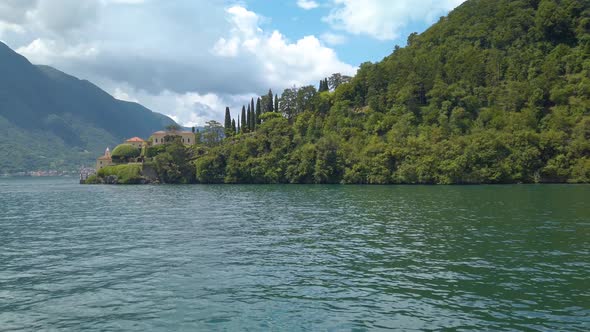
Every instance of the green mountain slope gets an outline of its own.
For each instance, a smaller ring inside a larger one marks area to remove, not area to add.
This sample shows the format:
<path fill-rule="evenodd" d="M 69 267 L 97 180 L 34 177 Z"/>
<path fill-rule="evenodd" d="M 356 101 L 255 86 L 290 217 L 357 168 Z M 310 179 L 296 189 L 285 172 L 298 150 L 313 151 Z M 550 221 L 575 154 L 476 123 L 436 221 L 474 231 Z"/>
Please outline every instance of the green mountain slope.
<path fill-rule="evenodd" d="M 252 133 L 241 133 L 212 148 L 196 162 L 197 180 L 203 182 L 375 183 L 475 183 L 590 182 L 590 1 L 568 0 L 469 0 L 421 34 L 409 35 L 407 48 L 396 47 L 393 53 L 378 63 L 364 63 L 351 82 L 339 86 L 332 92 L 316 92 L 312 86 L 282 94 L 279 108 L 284 117 L 269 117 Z"/>
<path fill-rule="evenodd" d="M 171 119 L 163 115 L 153 112 L 138 104 L 117 100 L 90 82 L 78 79 L 48 66 L 36 66 L 0 42 L 0 132 L 4 134 L 0 144 L 0 174 L 37 169 L 73 169 L 83 164 L 87 165 L 108 146 L 112 147 L 128 137 L 137 136 L 147 137 L 153 132 L 173 123 Z"/>

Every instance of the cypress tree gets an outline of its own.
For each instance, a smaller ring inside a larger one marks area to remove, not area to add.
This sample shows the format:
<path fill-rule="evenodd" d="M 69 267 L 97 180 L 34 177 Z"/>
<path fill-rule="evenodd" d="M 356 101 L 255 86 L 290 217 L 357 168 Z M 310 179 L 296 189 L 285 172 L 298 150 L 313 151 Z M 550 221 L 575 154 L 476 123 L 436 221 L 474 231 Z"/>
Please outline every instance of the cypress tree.
<path fill-rule="evenodd" d="M 279 103 L 278 94 L 275 94 L 274 104 L 274 108 L 275 112 L 279 112 Z"/>
<path fill-rule="evenodd" d="M 240 120 L 240 115 L 238 114 L 237 124 L 237 128 L 236 133 L 241 133 Z"/>
<path fill-rule="evenodd" d="M 231 123 L 232 127 L 232 133 L 235 134 L 237 133 L 236 123 L 235 119 L 232 119 Z"/>
<path fill-rule="evenodd" d="M 320 83 L 318 91 L 319 93 L 329 91 L 329 87 L 328 82 L 326 77 L 325 79 L 321 80 L 320 79 Z"/>
<path fill-rule="evenodd" d="M 267 101 L 268 103 L 267 108 L 269 112 L 273 112 L 273 98 L 274 96 L 271 89 L 269 89 Z"/>
<path fill-rule="evenodd" d="M 259 98 L 257 98 L 256 107 L 256 112 L 255 110 L 256 116 L 256 122 L 257 124 L 261 124 L 261 116 L 262 112 L 261 107 L 261 99 Z"/>
<path fill-rule="evenodd" d="M 231 128 L 232 130 L 231 123 L 231 118 L 230 111 L 229 107 L 226 107 L 225 114 L 225 119 L 224 123 L 225 135 L 227 136 L 231 136 Z"/>
<path fill-rule="evenodd" d="M 241 117 L 242 115 L 241 123 L 241 127 L 242 133 L 247 132 L 247 128 L 248 128 L 246 121 L 246 113 L 245 106 L 242 107 Z"/>
<path fill-rule="evenodd" d="M 255 112 L 255 107 L 254 98 L 251 99 L 251 104 L 250 104 L 252 112 Z"/>
<path fill-rule="evenodd" d="M 253 109 L 251 109 L 251 120 L 250 129 L 252 132 L 255 131 L 256 125 L 256 119 L 255 110 Z"/>
<path fill-rule="evenodd" d="M 248 104 L 246 116 L 247 117 L 247 121 L 246 122 L 248 130 L 251 131 L 252 127 L 252 114 L 250 104 Z"/>

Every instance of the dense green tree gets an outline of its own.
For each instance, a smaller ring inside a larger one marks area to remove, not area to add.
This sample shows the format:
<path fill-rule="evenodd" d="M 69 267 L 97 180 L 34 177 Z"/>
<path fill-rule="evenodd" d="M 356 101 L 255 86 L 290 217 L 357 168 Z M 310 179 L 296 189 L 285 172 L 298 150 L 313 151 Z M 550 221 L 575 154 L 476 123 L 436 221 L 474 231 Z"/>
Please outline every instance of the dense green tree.
<path fill-rule="evenodd" d="M 302 113 L 307 110 L 311 110 L 313 105 L 313 101 L 315 97 L 317 92 L 314 86 L 310 85 L 308 86 L 304 86 L 298 89 L 297 88 L 296 105 L 296 114 Z"/>
<path fill-rule="evenodd" d="M 206 122 L 206 123 L 202 137 L 202 141 L 205 145 L 210 146 L 214 146 L 219 144 L 222 142 L 224 135 L 224 129 L 222 125 L 218 122 L 213 120 Z"/>
<path fill-rule="evenodd" d="M 352 77 L 340 74 L 341 73 L 333 73 L 328 80 L 328 85 L 329 89 L 335 90 L 337 88 L 341 85 L 345 83 L 348 83 L 352 78 Z"/>
<path fill-rule="evenodd" d="M 290 120 L 296 115 L 297 109 L 297 88 L 293 87 L 294 88 L 288 88 L 284 90 L 281 96 L 279 112 L 285 117 Z"/>
<path fill-rule="evenodd" d="M 168 144 L 164 145 L 164 150 L 154 158 L 154 165 L 161 183 L 184 183 L 182 184 L 194 183 L 195 179 L 194 167 L 191 162 L 192 158 L 192 150 L 184 146 L 179 139 L 178 139 Z M 222 129 L 221 124 L 218 123 L 218 127 Z"/>
<path fill-rule="evenodd" d="M 257 122 L 255 110 L 252 108 L 253 109 L 249 109 L 250 116 L 251 120 L 249 130 L 253 132 L 256 128 L 256 120 Z"/>
<path fill-rule="evenodd" d="M 322 80 L 320 80 L 318 89 L 318 93 L 319 91 L 320 93 L 325 91 L 324 88 L 324 81 Z"/>
<path fill-rule="evenodd" d="M 241 116 L 241 133 L 249 132 L 248 131 L 248 129 L 249 127 L 247 123 L 247 119 L 245 106 L 242 107 Z"/>
<path fill-rule="evenodd" d="M 246 126 L 248 129 L 248 131 L 252 131 L 252 125 L 253 121 L 252 116 L 252 111 L 250 107 L 250 105 L 249 103 L 246 112 Z"/>
<path fill-rule="evenodd" d="M 221 144 L 194 147 L 196 181 L 204 183 L 334 183 L 379 184 L 409 183 L 440 184 L 567 182 L 590 182 L 590 18 L 590 3 L 586 1 L 562 0 L 469 0 L 423 33 L 410 35 L 406 47 L 396 47 L 393 53 L 380 62 L 362 64 L 353 78 L 335 74 L 320 83 L 319 91 L 313 86 L 285 89 L 277 102 L 271 92 L 258 100 L 256 107 L 256 122 L 262 122 L 251 134 L 226 138 Z"/>
<path fill-rule="evenodd" d="M 139 157 L 141 152 L 140 149 L 130 144 L 121 144 L 114 148 L 111 154 L 113 162 L 118 163 L 122 163 L 126 162 L 131 161 L 135 158 Z"/>
<path fill-rule="evenodd" d="M 329 85 L 328 80 L 326 77 L 325 79 L 321 80 L 320 81 L 318 92 L 320 93 L 329 91 L 330 89 Z"/>
<path fill-rule="evenodd" d="M 221 155 L 217 154 L 209 154 L 201 157 L 195 162 L 196 176 L 196 180 L 200 183 L 223 183 L 225 170 L 226 165 Z"/>
<path fill-rule="evenodd" d="M 233 134 L 233 130 L 231 116 L 229 107 L 226 107 L 225 114 L 225 118 L 224 125 L 225 135 L 229 137 L 230 136 Z"/>
<path fill-rule="evenodd" d="M 257 125 L 260 125 L 261 123 L 262 108 L 261 107 L 261 99 L 259 98 L 257 98 L 256 107 L 256 112 L 255 110 L 256 117 L 256 121 Z"/>
<path fill-rule="evenodd" d="M 274 97 L 273 93 L 271 89 L 270 88 L 266 99 L 267 104 L 266 108 L 266 112 L 273 112 L 274 110 Z"/>

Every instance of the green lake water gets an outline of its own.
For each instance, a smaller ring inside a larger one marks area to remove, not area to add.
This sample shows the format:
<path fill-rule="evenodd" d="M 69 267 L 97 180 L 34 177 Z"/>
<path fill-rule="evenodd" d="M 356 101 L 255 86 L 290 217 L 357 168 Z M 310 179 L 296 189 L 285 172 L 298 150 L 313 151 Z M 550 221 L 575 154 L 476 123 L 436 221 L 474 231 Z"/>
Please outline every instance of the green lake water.
<path fill-rule="evenodd" d="M 355 331 L 392 329 L 405 330 L 479 330 L 590 331 L 590 185 L 445 186 L 305 186 L 301 185 L 139 186 L 82 186 L 73 178 L 0 178 L 0 330 L 135 331 Z"/>

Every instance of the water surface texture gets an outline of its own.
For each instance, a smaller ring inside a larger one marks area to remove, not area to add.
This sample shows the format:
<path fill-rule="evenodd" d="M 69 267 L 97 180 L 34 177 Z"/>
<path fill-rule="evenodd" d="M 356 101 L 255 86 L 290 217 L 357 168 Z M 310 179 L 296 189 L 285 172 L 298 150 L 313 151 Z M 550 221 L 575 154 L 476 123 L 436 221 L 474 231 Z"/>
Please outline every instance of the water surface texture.
<path fill-rule="evenodd" d="M 590 331 L 590 186 L 541 185 L 519 186 L 232 186 L 80 186 L 75 179 L 0 178 L 0 330 L 170 331 L 225 330 L 276 331 L 353 331 L 399 329 Z"/>

